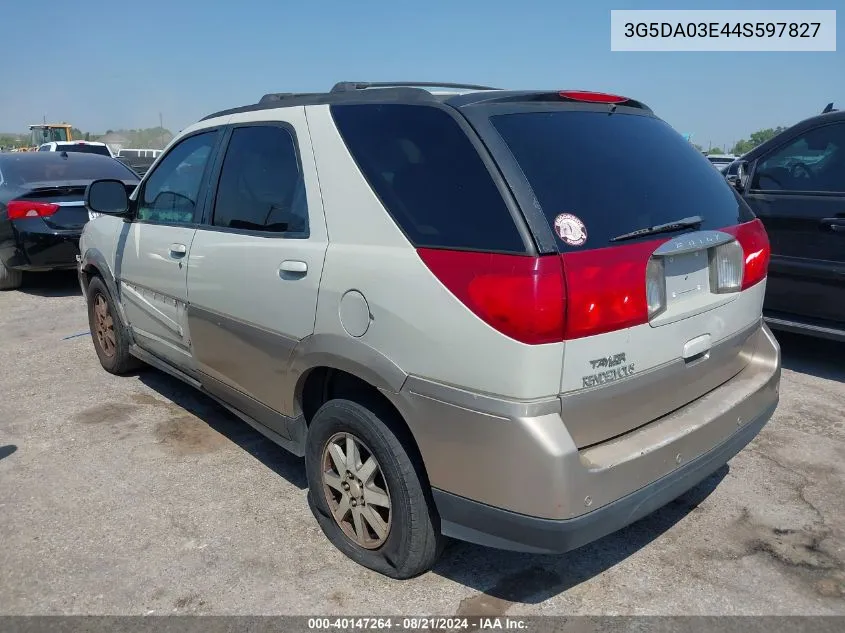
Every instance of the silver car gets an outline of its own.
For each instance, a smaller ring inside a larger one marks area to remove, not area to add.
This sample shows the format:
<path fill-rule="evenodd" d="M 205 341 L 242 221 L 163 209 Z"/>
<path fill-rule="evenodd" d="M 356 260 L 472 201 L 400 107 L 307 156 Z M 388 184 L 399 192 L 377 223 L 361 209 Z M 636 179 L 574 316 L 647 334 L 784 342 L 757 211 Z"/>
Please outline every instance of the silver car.
<path fill-rule="evenodd" d="M 258 103 L 213 114 L 180 133 L 131 193 L 122 182 L 101 180 L 89 186 L 85 201 L 96 218 L 87 224 L 80 245 L 79 276 L 88 304 L 93 344 L 103 368 L 120 375 L 141 360 L 200 389 L 281 446 L 305 458 L 311 510 L 329 540 L 354 561 L 394 578 L 409 578 L 432 567 L 446 537 L 525 552 L 565 552 L 602 537 L 658 509 L 716 471 L 757 435 L 778 405 L 780 349 L 761 318 L 770 246 L 763 226 L 706 159 L 640 101 L 583 91 L 511 91 L 476 86 L 346 83 L 324 94 L 268 94 Z M 639 156 L 644 140 L 665 159 L 659 172 Z"/>

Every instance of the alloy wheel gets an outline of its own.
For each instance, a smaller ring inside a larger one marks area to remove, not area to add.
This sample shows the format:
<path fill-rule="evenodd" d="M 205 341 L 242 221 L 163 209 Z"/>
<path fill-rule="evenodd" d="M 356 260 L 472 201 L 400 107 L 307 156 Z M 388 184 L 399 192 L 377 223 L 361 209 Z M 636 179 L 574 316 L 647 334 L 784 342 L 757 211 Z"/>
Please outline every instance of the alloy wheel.
<path fill-rule="evenodd" d="M 391 501 L 382 470 L 374 454 L 361 440 L 346 432 L 333 435 L 324 446 L 322 461 L 322 482 L 326 500 L 336 523 L 353 542 L 366 549 L 375 549 L 384 544 L 390 532 L 391 522 Z"/>

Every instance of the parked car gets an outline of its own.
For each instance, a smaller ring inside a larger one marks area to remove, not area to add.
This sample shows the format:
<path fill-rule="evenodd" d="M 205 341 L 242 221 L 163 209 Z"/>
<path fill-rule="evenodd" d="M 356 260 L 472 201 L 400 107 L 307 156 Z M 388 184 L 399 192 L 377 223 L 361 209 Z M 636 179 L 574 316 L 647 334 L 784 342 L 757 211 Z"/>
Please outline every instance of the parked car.
<path fill-rule="evenodd" d="M 38 152 L 70 152 L 99 154 L 105 156 L 114 157 L 114 156 L 107 144 L 101 142 L 81 141 L 65 141 L 63 142 L 50 142 L 42 144 L 38 148 Z"/>
<path fill-rule="evenodd" d="M 770 237 L 772 253 L 764 310 L 767 321 L 772 327 L 836 340 L 845 341 L 845 111 L 829 110 L 823 114 L 809 118 L 789 128 L 736 161 L 727 172 L 727 177 L 739 190 L 742 196 L 765 226 Z"/>
<path fill-rule="evenodd" d="M 18 288 L 22 281 L 22 271 L 42 271 L 75 267 L 80 234 L 89 217 L 83 201 L 85 189 L 91 181 L 103 178 L 113 178 L 132 187 L 139 181 L 138 177 L 124 166 L 111 158 L 89 153 L 24 152 L 0 154 L 0 290 Z"/>
<path fill-rule="evenodd" d="M 728 166 L 737 159 L 737 156 L 730 154 L 708 154 L 706 157 L 719 171 L 724 173 Z"/>
<path fill-rule="evenodd" d="M 99 216 L 83 232 L 79 276 L 88 304 L 94 350 L 106 371 L 122 374 L 140 359 L 204 391 L 275 442 L 305 459 L 311 510 L 328 539 L 353 560 L 394 578 L 407 578 L 432 567 L 445 536 L 490 546 L 532 552 L 565 552 L 613 532 L 664 505 L 718 469 L 758 433 L 778 405 L 780 348 L 761 318 L 769 245 L 762 225 L 708 161 L 646 106 L 629 98 L 578 91 L 518 91 L 465 87 L 340 83 L 329 94 L 267 95 L 259 103 L 213 114 L 182 132 L 130 196 L 121 182 L 102 180 L 91 184 L 85 201 Z M 639 158 L 644 141 L 663 161 L 660 171 Z"/>

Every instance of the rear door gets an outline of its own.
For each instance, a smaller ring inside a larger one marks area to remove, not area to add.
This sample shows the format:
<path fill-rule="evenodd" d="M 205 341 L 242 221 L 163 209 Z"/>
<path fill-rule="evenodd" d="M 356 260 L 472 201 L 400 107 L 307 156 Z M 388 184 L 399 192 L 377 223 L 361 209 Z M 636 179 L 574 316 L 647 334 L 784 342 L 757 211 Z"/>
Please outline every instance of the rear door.
<path fill-rule="evenodd" d="M 271 122 L 264 111 L 233 115 L 211 209 L 195 236 L 188 261 L 189 320 L 194 355 L 205 387 L 286 436 L 287 430 L 271 412 L 284 413 L 284 385 L 289 357 L 298 342 L 313 333 L 318 291 L 327 245 L 327 234 L 313 154 L 303 106 L 275 110 Z"/>
<path fill-rule="evenodd" d="M 470 106 L 463 109 L 484 138 L 518 198 L 542 252 L 554 252 L 562 258 L 566 285 L 566 335 L 560 387 L 565 423 L 580 448 L 617 436 L 685 405 L 735 376 L 749 361 L 742 346 L 760 322 L 764 282 L 742 292 L 717 293 L 712 285 L 711 262 L 717 247 L 732 242 L 738 226 L 753 222 L 753 214 L 710 162 L 664 122 L 640 108 L 579 103 L 554 103 L 555 94 L 545 103 Z M 650 235 L 634 235 L 630 233 L 686 218 L 698 218 L 689 226 Z M 742 267 L 742 250 L 731 260 L 734 274 Z M 660 155 L 660 166 L 655 170 L 652 156 Z"/>
<path fill-rule="evenodd" d="M 757 159 L 745 199 L 766 227 L 771 240 L 772 254 L 765 308 L 768 312 L 845 323 L 845 121 L 813 127 L 793 137 Z"/>
<path fill-rule="evenodd" d="M 206 129 L 186 137 L 173 146 L 136 193 L 134 217 L 132 223 L 125 224 L 118 241 L 115 264 L 124 309 L 138 345 L 181 369 L 189 371 L 193 369 L 186 315 L 187 293 L 187 260 L 208 189 L 206 183 L 213 154 L 220 139 L 220 129 Z"/>

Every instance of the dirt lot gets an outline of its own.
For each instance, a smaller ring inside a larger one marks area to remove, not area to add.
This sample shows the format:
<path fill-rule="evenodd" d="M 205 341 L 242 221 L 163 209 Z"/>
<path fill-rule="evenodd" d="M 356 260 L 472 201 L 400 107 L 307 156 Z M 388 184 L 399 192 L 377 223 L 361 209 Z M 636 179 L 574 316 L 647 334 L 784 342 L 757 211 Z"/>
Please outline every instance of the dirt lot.
<path fill-rule="evenodd" d="M 845 346 L 786 335 L 780 336 L 785 358 L 781 402 L 776 415 L 757 440 L 717 474 L 674 503 L 629 528 L 566 556 L 548 557 L 501 552 L 463 544 L 451 545 L 434 571 L 412 581 L 394 582 L 357 566 L 337 552 L 321 534 L 305 503 L 303 462 L 280 450 L 196 391 L 154 370 L 119 379 L 101 371 L 91 346 L 84 305 L 72 274 L 32 277 L 26 289 L 0 295 L 0 614 L 138 614 L 157 613 L 272 614 L 497 614 L 845 614 Z"/>

